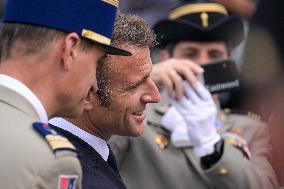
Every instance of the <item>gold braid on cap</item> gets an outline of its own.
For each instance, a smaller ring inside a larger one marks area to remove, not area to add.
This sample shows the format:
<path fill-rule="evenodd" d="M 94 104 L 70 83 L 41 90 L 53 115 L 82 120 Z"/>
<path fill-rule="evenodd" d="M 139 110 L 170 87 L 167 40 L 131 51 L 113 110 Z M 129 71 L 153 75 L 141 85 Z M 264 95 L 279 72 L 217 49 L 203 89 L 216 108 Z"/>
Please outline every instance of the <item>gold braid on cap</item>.
<path fill-rule="evenodd" d="M 110 45 L 111 41 L 111 39 L 107 37 L 97 33 L 90 30 L 83 29 L 81 35 L 84 37 L 89 39 L 100 43 L 106 45 Z"/>
<path fill-rule="evenodd" d="M 228 15 L 228 12 L 225 7 L 219 4 L 215 3 L 199 3 L 195 4 L 191 4 L 185 5 L 175 9 L 170 13 L 169 18 L 170 19 L 172 20 L 188 14 L 204 12 L 211 12 L 220 13 L 226 15 Z"/>
<path fill-rule="evenodd" d="M 102 1 L 112 5 L 116 7 L 120 6 L 119 5 L 119 0 L 102 0 Z"/>

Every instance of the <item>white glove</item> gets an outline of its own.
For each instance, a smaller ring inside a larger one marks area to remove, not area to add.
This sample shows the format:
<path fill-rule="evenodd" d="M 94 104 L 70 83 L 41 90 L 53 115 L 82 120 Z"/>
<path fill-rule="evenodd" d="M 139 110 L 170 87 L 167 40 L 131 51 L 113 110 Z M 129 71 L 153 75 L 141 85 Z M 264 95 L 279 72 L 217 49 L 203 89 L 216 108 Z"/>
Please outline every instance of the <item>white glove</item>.
<path fill-rule="evenodd" d="M 217 132 L 215 125 L 217 110 L 216 106 L 213 100 L 211 95 L 199 81 L 195 90 L 187 83 L 189 82 L 184 82 L 185 97 L 183 97 L 179 102 L 172 98 L 172 102 L 174 106 L 184 119 L 186 123 L 189 137 L 194 147 L 194 150 L 197 156 L 200 157 L 208 155 L 214 152 L 214 145 L 220 140 L 220 136 Z"/>
<path fill-rule="evenodd" d="M 192 144 L 190 140 L 187 132 L 187 128 L 186 123 L 181 115 L 179 114 L 174 106 L 171 106 L 161 119 L 161 122 L 162 126 L 170 131 L 171 131 L 171 143 L 176 147 L 182 147 L 191 146 Z"/>

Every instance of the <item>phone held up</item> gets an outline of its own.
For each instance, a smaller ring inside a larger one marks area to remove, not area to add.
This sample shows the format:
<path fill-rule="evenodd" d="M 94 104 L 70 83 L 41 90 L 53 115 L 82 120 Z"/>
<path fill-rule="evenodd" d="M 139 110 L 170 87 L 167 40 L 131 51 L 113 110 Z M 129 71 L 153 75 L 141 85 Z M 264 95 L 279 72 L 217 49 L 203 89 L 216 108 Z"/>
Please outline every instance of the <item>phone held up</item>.
<path fill-rule="evenodd" d="M 198 78 L 212 94 L 216 93 L 229 92 L 238 89 L 240 85 L 237 68 L 236 63 L 232 60 L 221 60 L 223 61 L 212 62 L 201 66 L 204 68 L 204 74 L 199 77 Z"/>

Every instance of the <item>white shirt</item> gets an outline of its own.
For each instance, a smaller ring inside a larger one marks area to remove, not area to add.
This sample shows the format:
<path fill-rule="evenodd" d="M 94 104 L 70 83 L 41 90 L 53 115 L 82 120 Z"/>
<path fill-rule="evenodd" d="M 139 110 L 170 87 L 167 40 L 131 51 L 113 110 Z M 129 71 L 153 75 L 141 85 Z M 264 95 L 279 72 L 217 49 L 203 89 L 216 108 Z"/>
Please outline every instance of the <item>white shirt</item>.
<path fill-rule="evenodd" d="M 18 93 L 29 101 L 35 109 L 39 117 L 41 122 L 46 123 L 48 122 L 48 117 L 45 109 L 43 105 L 36 95 L 25 85 L 21 82 L 7 75 L 1 74 L 0 75 L 0 85 L 1 85 L 10 89 Z"/>
<path fill-rule="evenodd" d="M 49 123 L 53 125 L 69 132 L 78 137 L 87 143 L 98 152 L 105 161 L 107 161 L 109 154 L 109 149 L 106 141 L 87 132 L 81 129 L 75 125 L 62 118 L 58 117 L 57 117 L 49 120 Z"/>

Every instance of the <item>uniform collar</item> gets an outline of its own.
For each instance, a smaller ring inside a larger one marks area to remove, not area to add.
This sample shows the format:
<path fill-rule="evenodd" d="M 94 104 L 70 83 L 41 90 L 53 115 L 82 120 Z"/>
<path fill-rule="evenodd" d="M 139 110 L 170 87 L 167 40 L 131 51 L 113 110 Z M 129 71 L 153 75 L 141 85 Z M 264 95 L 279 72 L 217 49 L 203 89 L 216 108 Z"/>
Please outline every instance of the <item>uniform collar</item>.
<path fill-rule="evenodd" d="M 53 118 L 49 120 L 49 123 L 53 125 L 69 132 L 78 137 L 87 143 L 99 153 L 105 161 L 107 161 L 109 154 L 109 149 L 106 141 L 87 132 L 81 129 L 77 126 L 66 120 L 62 118 L 56 117 L 58 118 Z"/>
<path fill-rule="evenodd" d="M 43 105 L 36 95 L 25 85 L 21 82 L 7 75 L 1 74 L 0 75 L 0 85 L 1 85 L 14 91 L 18 93 L 30 102 L 33 107 L 36 111 L 39 117 L 41 122 L 46 123 L 48 122 L 48 117 L 45 109 Z"/>

